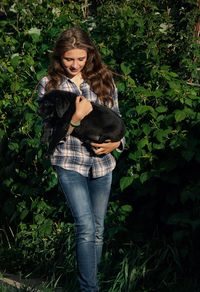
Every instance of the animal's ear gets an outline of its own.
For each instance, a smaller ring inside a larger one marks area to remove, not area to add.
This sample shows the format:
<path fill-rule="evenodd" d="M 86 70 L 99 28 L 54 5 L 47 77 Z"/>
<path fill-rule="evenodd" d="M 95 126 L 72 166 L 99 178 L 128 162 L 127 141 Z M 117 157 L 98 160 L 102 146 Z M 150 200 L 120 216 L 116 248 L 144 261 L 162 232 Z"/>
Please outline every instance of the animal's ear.
<path fill-rule="evenodd" d="M 70 103 L 68 100 L 64 100 L 57 98 L 56 101 L 56 112 L 59 118 L 62 118 L 66 111 L 68 110 Z"/>

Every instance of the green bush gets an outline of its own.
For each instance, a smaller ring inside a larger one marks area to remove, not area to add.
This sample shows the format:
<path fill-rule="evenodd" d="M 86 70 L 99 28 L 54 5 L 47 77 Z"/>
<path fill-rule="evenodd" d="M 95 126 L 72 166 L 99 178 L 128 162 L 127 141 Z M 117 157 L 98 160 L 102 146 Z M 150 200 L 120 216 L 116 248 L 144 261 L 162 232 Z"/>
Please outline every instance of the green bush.
<path fill-rule="evenodd" d="M 0 240 L 2 244 L 0 255 L 5 269 L 28 272 L 30 265 L 35 272 L 49 274 L 54 280 L 54 284 L 65 274 L 66 264 L 65 260 L 70 262 L 68 275 L 73 271 L 73 234 L 71 218 L 58 188 L 56 175 L 45 157 L 45 147 L 40 144 L 41 128 L 41 121 L 37 114 L 37 83 L 46 73 L 48 62 L 48 56 L 58 35 L 63 29 L 73 25 L 78 25 L 88 30 L 98 47 L 105 61 L 116 73 L 120 107 L 126 126 L 126 150 L 121 155 L 115 154 L 118 162 L 114 177 L 111 201 L 108 212 L 104 261 L 107 271 L 102 267 L 101 281 L 111 291 L 155 291 L 155 284 L 160 291 L 165 291 L 168 284 L 174 289 L 177 279 L 182 279 L 187 275 L 196 279 L 200 257 L 199 249 L 200 211 L 199 204 L 200 196 L 199 161 L 200 134 L 199 127 L 200 118 L 199 85 L 199 43 L 194 35 L 194 26 L 200 15 L 195 1 L 156 1 L 152 0 L 138 1 L 46 1 L 2 1 L 0 28 L 2 35 L 0 41 L 1 63 L 0 86 L 1 90 L 0 111 L 0 160 L 1 190 L 0 194 L 1 208 L 0 220 L 1 224 Z M 56 246 L 60 247 L 66 259 L 59 258 L 59 251 Z M 15 260 L 15 251 L 20 252 L 20 263 Z M 7 260 L 9 256 L 13 259 L 9 265 Z M 117 264 L 113 270 L 113 262 Z M 53 268 L 48 271 L 49 264 Z M 40 264 L 40 269 L 35 268 Z"/>

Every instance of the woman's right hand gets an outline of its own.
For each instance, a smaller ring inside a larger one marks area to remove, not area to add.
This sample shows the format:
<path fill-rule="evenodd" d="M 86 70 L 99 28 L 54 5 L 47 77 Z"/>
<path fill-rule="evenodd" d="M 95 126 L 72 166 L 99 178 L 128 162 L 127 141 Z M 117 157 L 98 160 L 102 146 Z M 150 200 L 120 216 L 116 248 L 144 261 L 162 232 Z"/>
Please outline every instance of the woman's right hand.
<path fill-rule="evenodd" d="M 91 102 L 87 100 L 84 96 L 77 96 L 76 99 L 75 106 L 76 104 L 76 109 L 74 115 L 73 113 L 72 121 L 74 122 L 78 122 L 80 121 L 93 110 Z"/>

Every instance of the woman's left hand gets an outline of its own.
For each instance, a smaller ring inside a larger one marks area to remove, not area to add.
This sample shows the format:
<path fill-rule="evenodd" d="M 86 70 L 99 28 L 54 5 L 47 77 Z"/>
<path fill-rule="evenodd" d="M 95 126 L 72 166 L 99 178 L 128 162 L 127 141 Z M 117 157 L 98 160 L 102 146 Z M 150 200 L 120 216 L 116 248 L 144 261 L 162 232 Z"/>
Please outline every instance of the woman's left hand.
<path fill-rule="evenodd" d="M 102 144 L 94 143 L 92 141 L 91 145 L 95 154 L 99 155 L 103 154 L 107 154 L 111 152 L 117 148 L 118 148 L 121 142 L 120 141 L 116 142 L 106 141 L 108 142 L 100 143 Z"/>

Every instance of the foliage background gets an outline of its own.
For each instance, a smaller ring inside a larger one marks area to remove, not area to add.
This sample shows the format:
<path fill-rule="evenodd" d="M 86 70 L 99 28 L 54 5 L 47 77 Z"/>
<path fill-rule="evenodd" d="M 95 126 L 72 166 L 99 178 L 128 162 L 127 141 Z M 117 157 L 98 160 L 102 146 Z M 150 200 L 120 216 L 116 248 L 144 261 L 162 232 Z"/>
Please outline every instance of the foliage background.
<path fill-rule="evenodd" d="M 199 89 L 199 38 L 194 32 L 196 24 L 199 20 L 199 11 L 196 1 L 189 0 L 181 1 L 159 0 L 89 1 L 3 0 L 0 5 L 0 28 L 1 32 L 0 47 L 0 86 L 1 90 L 0 109 L 0 209 L 0 259 L 2 272 L 22 273 L 26 277 L 39 276 L 48 282 L 47 288 L 51 290 L 59 286 L 67 286 L 70 291 L 75 291 L 73 222 L 57 184 L 57 179 L 45 155 L 45 148 L 40 143 L 41 121 L 37 114 L 37 82 L 46 74 L 49 54 L 59 33 L 64 29 L 74 25 L 79 26 L 88 31 L 98 47 L 106 64 L 121 76 L 116 76 L 121 112 L 127 127 L 126 138 L 126 150 L 119 156 L 114 153 L 118 162 L 115 172 L 110 203 L 106 221 L 104 256 L 100 276 L 102 291 L 199 291 L 200 235 L 200 183 L 199 174 L 200 170 Z"/>

